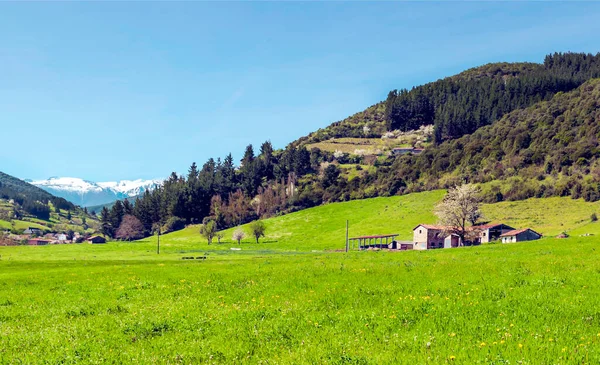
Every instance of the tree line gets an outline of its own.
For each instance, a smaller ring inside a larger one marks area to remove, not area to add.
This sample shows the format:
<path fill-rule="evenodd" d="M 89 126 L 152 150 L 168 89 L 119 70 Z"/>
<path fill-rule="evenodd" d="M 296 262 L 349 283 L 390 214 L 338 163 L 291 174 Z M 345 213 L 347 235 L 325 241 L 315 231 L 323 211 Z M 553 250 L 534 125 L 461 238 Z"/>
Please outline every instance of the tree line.
<path fill-rule="evenodd" d="M 325 190 L 337 183 L 339 171 L 333 164 L 321 177 L 318 173 L 322 164 L 333 161 L 333 156 L 316 149 L 309 151 L 304 147 L 289 146 L 283 150 L 274 150 L 271 142 L 267 141 L 260 146 L 259 154 L 255 154 L 253 145 L 248 145 L 238 166 L 230 153 L 223 160 L 210 158 L 200 167 L 193 162 L 186 174 L 172 173 L 161 186 L 151 191 L 147 191 L 132 204 L 127 201 L 119 201 L 109 209 L 104 207 L 100 214 L 102 233 L 110 237 L 116 237 L 124 217 L 130 215 L 136 218 L 142 224 L 144 234 L 149 234 L 160 228 L 163 233 L 182 228 L 185 224 L 214 222 L 218 230 L 240 225 L 257 219 L 271 216 L 320 204 Z M 308 185 L 312 186 L 317 182 L 322 191 L 319 197 L 315 198 L 312 193 L 315 189 L 301 189 Z"/>
<path fill-rule="evenodd" d="M 556 53 L 545 57 L 544 64 L 492 64 L 468 71 L 461 74 L 416 87 L 409 91 L 405 89 L 391 91 L 386 100 L 386 118 L 388 130 L 412 130 L 424 125 L 435 125 L 435 142 L 437 143 L 472 133 L 481 127 L 492 123 L 511 111 L 529 106 L 541 101 L 551 99 L 556 93 L 573 90 L 587 80 L 600 76 L 600 53 L 595 55 L 579 53 Z"/>

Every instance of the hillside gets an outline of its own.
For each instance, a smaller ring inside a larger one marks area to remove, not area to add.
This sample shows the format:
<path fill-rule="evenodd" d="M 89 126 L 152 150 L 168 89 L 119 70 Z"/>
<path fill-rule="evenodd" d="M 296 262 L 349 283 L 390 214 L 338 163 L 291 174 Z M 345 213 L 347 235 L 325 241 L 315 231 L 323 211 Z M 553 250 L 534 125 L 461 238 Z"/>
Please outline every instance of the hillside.
<path fill-rule="evenodd" d="M 543 63 L 492 63 L 470 69 L 452 76 L 406 90 L 392 90 L 386 100 L 352 116 L 297 140 L 294 145 L 309 144 L 323 141 L 333 138 L 342 138 L 381 137 L 387 132 L 399 129 L 404 131 L 418 128 L 424 125 L 435 125 L 435 141 L 440 142 L 474 132 L 479 127 L 491 124 L 512 110 L 527 107 L 541 101 L 550 99 L 555 94 L 572 90 L 591 78 L 600 77 L 600 54 L 555 53 L 547 56 Z"/>
<path fill-rule="evenodd" d="M 83 210 L 62 198 L 56 197 L 45 191 L 24 181 L 0 172 L 0 231 L 10 231 L 15 234 L 20 234 L 24 230 L 30 227 L 39 229 L 45 232 L 62 232 L 73 231 L 83 233 L 90 233 L 96 230 L 98 226 L 96 218 L 87 214 Z"/>
<path fill-rule="evenodd" d="M 48 205 L 50 204 L 58 209 L 75 210 L 76 206 L 62 198 L 54 196 L 47 192 L 22 180 L 16 178 L 0 171 L 0 199 L 9 201 L 20 209 L 38 218 L 48 219 L 50 211 Z"/>
<path fill-rule="evenodd" d="M 38 201 L 47 201 L 55 199 L 56 197 L 40 188 L 24 181 L 2 172 L 0 172 L 0 191 L 4 199 L 26 198 L 27 200 Z"/>
<path fill-rule="evenodd" d="M 441 187 L 464 181 L 479 183 L 497 181 L 491 184 L 488 200 L 499 199 L 517 200 L 537 196 L 561 196 L 570 195 L 576 198 L 582 197 L 591 202 L 600 199 L 598 184 L 600 180 L 600 151 L 597 138 L 600 132 L 600 79 L 593 79 L 570 93 L 559 93 L 550 101 L 542 102 L 528 108 L 514 111 L 492 125 L 481 128 L 474 133 L 427 150 L 419 156 L 408 156 L 397 159 L 390 171 L 407 185 L 409 190 L 424 187 Z"/>

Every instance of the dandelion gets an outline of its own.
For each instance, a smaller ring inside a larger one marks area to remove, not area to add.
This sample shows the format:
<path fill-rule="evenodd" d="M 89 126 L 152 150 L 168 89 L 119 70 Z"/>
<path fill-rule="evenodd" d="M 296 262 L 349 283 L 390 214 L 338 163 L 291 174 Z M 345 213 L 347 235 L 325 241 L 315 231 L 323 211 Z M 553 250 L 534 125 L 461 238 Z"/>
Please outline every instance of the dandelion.
<path fill-rule="evenodd" d="M 450 357 L 449 355 L 449 360 L 453 361 L 457 358 L 453 355 L 451 355 Z"/>
<path fill-rule="evenodd" d="M 485 341 L 484 343 L 483 341 L 481 344 L 480 342 L 480 347 L 485 347 L 486 345 Z"/>
<path fill-rule="evenodd" d="M 505 342 L 505 340 L 501 340 L 500 343 L 500 344 L 504 344 Z"/>
<path fill-rule="evenodd" d="M 523 346 L 520 342 L 518 345 L 519 348 L 522 348 Z"/>
<path fill-rule="evenodd" d="M 565 346 L 563 349 L 562 347 L 562 352 L 566 352 L 567 350 L 567 349 Z"/>
<path fill-rule="evenodd" d="M 455 337 L 456 335 L 454 332 L 448 335 L 451 337 Z"/>

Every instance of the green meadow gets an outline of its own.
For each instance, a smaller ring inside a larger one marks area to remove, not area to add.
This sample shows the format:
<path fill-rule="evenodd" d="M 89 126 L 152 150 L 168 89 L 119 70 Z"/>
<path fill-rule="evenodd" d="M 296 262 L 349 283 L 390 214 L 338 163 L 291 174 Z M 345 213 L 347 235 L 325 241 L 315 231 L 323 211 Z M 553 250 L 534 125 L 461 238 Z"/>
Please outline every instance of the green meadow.
<path fill-rule="evenodd" d="M 0 363 L 186 363 L 313 363 L 358 364 L 400 363 L 413 364 L 598 364 L 600 360 L 600 242 L 600 224 L 588 219 L 600 205 L 567 198 L 536 199 L 487 205 L 483 209 L 488 220 L 500 220 L 518 227 L 532 227 L 547 236 L 542 240 L 510 244 L 497 244 L 422 252 L 334 252 L 344 247 L 345 221 L 350 220 L 350 235 L 398 233 L 401 239 L 411 239 L 411 229 L 419 223 L 434 223 L 432 208 L 443 195 L 441 191 L 386 198 L 380 198 L 326 205 L 267 220 L 267 236 L 257 244 L 247 237 L 240 246 L 231 241 L 231 230 L 226 231 L 223 243 L 208 245 L 194 226 L 161 237 L 161 255 L 156 255 L 157 237 L 130 243 L 0 247 Z M 560 240 L 550 237 L 567 230 L 572 237 Z M 182 260 L 183 256 L 207 259 Z"/>

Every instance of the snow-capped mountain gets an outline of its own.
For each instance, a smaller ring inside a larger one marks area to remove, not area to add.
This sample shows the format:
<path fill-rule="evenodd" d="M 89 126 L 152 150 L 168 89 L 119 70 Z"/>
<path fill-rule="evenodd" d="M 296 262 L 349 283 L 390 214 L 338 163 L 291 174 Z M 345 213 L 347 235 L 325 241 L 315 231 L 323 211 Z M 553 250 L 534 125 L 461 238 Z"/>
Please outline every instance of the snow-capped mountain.
<path fill-rule="evenodd" d="M 142 194 L 147 190 L 151 190 L 161 184 L 162 180 L 157 179 L 149 180 L 123 180 L 115 182 L 93 182 L 78 178 L 66 177 L 52 177 L 46 180 L 26 181 L 47 191 L 56 196 L 65 198 L 75 204 L 86 207 L 110 203 L 116 200 L 133 197 Z"/>

